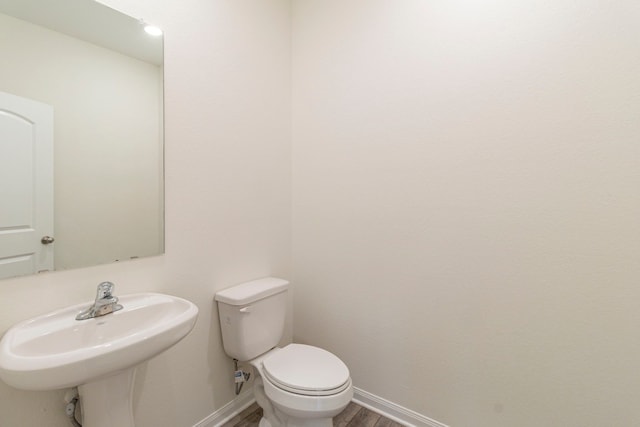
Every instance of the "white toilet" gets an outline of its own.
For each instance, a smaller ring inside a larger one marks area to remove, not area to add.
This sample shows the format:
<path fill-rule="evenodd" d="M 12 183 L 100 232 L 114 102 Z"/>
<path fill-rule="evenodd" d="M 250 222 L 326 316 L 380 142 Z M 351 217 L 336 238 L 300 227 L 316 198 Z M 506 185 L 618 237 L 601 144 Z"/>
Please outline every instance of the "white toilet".
<path fill-rule="evenodd" d="M 299 344 L 290 344 L 282 348 L 276 347 L 283 334 L 286 311 L 288 281 L 276 278 L 263 278 L 235 286 L 219 292 L 214 296 L 218 306 L 224 349 L 229 356 L 240 361 L 248 362 L 255 370 L 254 396 L 264 412 L 259 427 L 332 427 L 332 418 L 346 407 L 353 397 L 353 387 L 348 368 L 338 357 L 327 351 L 316 347 Z"/>

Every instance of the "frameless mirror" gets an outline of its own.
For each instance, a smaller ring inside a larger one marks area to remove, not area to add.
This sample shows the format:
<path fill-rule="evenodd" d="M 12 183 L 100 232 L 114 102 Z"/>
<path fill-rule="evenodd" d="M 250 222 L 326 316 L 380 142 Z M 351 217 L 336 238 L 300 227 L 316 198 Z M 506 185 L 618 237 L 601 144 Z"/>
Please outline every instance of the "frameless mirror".
<path fill-rule="evenodd" d="M 163 113 L 163 66 L 162 37 L 146 34 L 144 22 L 125 15 L 93 0 L 0 0 L 0 171 L 0 278 L 82 267 L 159 254 L 164 252 Z"/>

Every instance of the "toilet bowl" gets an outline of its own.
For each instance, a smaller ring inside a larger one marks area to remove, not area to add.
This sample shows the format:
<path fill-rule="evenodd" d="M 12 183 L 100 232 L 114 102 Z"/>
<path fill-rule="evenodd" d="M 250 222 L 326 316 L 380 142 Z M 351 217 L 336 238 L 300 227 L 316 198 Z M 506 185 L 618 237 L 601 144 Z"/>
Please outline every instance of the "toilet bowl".
<path fill-rule="evenodd" d="M 259 427 L 332 427 L 332 418 L 343 410 L 353 398 L 353 387 L 348 368 L 338 357 L 324 349 L 304 344 L 290 344 L 282 348 L 275 347 L 282 335 L 286 308 L 286 293 L 289 283 L 281 279 L 265 278 L 228 288 L 216 294 L 225 352 L 234 359 L 247 362 L 255 369 L 254 395 L 258 404 L 263 408 L 263 417 Z"/>
<path fill-rule="evenodd" d="M 342 361 L 330 352 L 316 347 L 299 344 L 291 344 L 281 349 L 277 348 L 256 360 L 250 362 L 262 379 L 263 392 L 276 410 L 275 412 L 284 426 L 332 426 L 331 418 L 338 414 L 346 407 L 353 397 L 353 388 L 348 369 Z"/>

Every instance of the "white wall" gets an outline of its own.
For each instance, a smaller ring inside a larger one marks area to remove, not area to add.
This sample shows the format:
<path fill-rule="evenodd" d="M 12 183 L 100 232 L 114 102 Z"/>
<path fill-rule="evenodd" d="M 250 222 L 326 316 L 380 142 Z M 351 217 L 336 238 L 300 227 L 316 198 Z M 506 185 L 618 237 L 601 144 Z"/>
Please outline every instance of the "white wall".
<path fill-rule="evenodd" d="M 640 8 L 636 2 L 544 1 L 305 0 L 293 2 L 294 281 L 296 286 L 294 339 L 330 348 L 348 363 L 357 387 L 455 427 L 620 426 L 640 425 L 638 363 L 640 247 L 640 143 Z"/>
<path fill-rule="evenodd" d="M 4 63 L 0 70 L 0 90 L 48 104 L 54 108 L 54 178 L 55 266 L 57 270 L 82 267 L 162 253 L 163 235 L 159 232 L 163 219 L 163 211 L 157 207 L 163 203 L 162 187 L 158 184 L 162 179 L 162 150 L 161 125 L 162 73 L 159 67 L 0 13 L 0 49 Z"/>
<path fill-rule="evenodd" d="M 104 2 L 129 14 L 156 23 L 165 29 L 166 149 L 166 255 L 91 268 L 0 281 L 0 332 L 16 322 L 67 305 L 92 299 L 98 281 L 113 280 L 118 294 L 142 291 L 160 291 L 188 298 L 198 305 L 200 312 L 194 331 L 177 346 L 154 359 L 138 371 L 135 387 L 134 411 L 137 426 L 164 427 L 191 426 L 233 399 L 232 363 L 223 352 L 213 300 L 214 291 L 244 281 L 268 275 L 290 277 L 290 50 L 289 2 L 282 0 L 253 1 L 237 0 L 162 2 L 151 0 L 111 0 Z M 61 392 L 20 392 L 0 383 L 0 426 L 67 426 Z"/>

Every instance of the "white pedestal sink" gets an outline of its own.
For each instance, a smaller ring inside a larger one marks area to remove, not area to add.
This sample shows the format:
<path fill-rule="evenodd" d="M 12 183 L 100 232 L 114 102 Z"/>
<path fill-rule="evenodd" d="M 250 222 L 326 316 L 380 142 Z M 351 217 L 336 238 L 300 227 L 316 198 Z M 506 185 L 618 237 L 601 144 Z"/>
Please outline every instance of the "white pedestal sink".
<path fill-rule="evenodd" d="M 99 317 L 77 321 L 75 316 L 92 303 L 85 303 L 60 310 L 19 323 L 7 331 L 0 342 L 0 378 L 9 385 L 23 390 L 52 390 L 78 386 L 83 409 L 83 427 L 134 427 L 131 394 L 136 365 L 157 355 L 177 343 L 191 331 L 196 321 L 198 310 L 194 304 L 181 298 L 162 294 L 145 293 L 120 296 L 119 301 L 124 308 L 116 312 Z"/>

